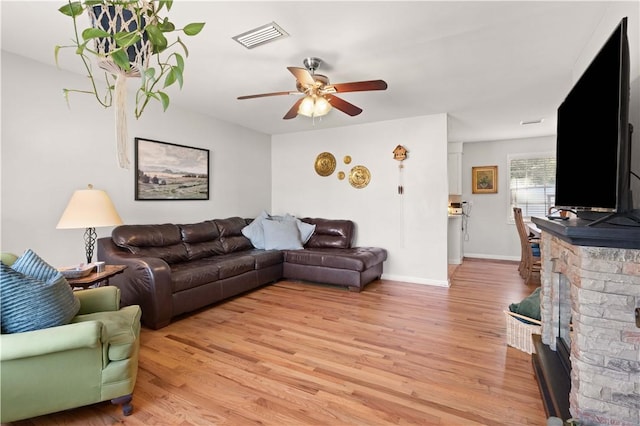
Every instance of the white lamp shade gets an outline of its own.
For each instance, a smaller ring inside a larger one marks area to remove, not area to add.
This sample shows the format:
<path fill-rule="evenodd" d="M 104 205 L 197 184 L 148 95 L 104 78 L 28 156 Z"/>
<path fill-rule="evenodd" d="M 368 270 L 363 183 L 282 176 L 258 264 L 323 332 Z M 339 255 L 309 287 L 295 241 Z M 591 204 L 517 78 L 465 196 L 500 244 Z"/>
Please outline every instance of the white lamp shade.
<path fill-rule="evenodd" d="M 89 184 L 89 189 L 81 190 L 76 190 L 72 196 L 56 227 L 58 229 L 94 228 L 98 227 L 115 226 L 123 223 L 112 202 L 105 191 L 93 189 Z"/>

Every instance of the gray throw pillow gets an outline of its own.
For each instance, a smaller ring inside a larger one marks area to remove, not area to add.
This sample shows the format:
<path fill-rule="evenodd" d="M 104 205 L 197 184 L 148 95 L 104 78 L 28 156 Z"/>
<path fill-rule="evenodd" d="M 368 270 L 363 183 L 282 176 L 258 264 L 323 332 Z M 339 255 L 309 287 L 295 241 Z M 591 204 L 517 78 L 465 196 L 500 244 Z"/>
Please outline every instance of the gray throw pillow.
<path fill-rule="evenodd" d="M 293 250 L 304 249 L 300 238 L 300 233 L 297 225 L 295 221 L 285 220 L 281 221 L 265 220 L 264 219 L 263 224 L 265 239 L 265 249 L 270 250 Z"/>
<path fill-rule="evenodd" d="M 268 213 L 263 210 L 250 224 L 244 227 L 241 231 L 244 236 L 250 240 L 253 246 L 257 249 L 265 249 L 265 242 L 264 231 L 262 222 L 270 217 Z"/>

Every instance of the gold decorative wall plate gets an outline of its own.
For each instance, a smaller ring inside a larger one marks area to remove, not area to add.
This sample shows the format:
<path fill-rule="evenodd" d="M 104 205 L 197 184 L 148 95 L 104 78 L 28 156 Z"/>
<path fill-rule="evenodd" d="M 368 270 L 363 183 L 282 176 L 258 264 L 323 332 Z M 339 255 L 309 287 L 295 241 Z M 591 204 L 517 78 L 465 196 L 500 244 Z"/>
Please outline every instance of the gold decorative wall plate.
<path fill-rule="evenodd" d="M 355 188 L 360 189 L 365 187 L 369 184 L 371 176 L 369 170 L 365 166 L 359 165 L 352 168 L 350 172 L 349 179 L 350 184 Z"/>
<path fill-rule="evenodd" d="M 350 164 L 352 160 L 351 156 L 347 155 L 345 156 L 344 156 L 343 160 L 345 164 Z"/>
<path fill-rule="evenodd" d="M 339 180 L 343 180 L 345 177 L 345 173 L 343 171 L 339 171 L 337 176 Z"/>
<path fill-rule="evenodd" d="M 315 170 L 318 175 L 325 177 L 331 175 L 335 171 L 336 165 L 336 160 L 333 154 L 327 152 L 323 152 L 318 155 L 315 162 Z"/>

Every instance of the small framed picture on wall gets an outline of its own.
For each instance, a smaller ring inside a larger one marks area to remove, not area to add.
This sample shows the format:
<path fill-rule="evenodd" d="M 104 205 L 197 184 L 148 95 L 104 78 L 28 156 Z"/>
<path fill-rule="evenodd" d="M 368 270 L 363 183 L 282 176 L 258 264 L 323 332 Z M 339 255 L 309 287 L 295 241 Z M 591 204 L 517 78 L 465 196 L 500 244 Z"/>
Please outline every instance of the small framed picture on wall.
<path fill-rule="evenodd" d="M 498 191 L 497 170 L 498 166 L 480 166 L 476 167 L 472 167 L 472 194 L 497 193 Z"/>

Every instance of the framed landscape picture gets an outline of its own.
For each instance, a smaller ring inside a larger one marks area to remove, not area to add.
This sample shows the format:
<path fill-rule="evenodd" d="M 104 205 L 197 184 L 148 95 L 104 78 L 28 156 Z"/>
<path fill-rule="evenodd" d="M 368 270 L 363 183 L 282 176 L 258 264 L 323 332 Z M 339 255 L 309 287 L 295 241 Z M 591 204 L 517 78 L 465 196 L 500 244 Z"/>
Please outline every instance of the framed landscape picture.
<path fill-rule="evenodd" d="M 482 166 L 480 167 L 472 167 L 472 193 L 476 194 L 489 193 L 498 193 L 497 171 L 498 167 L 496 166 Z"/>
<path fill-rule="evenodd" d="M 209 150 L 135 137 L 135 200 L 209 200 Z"/>

